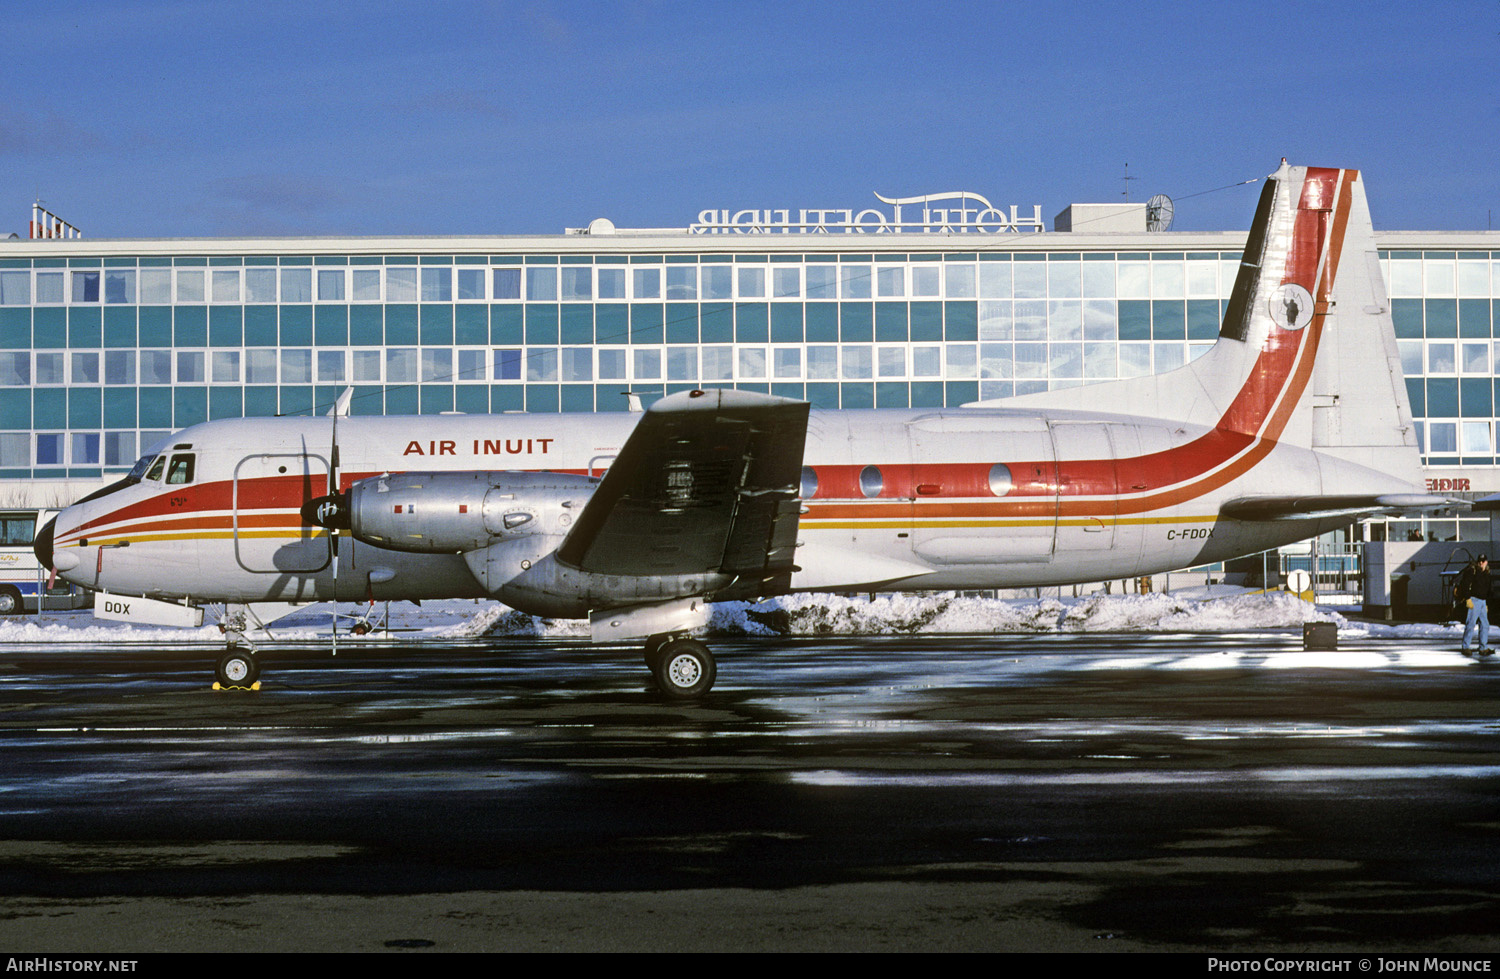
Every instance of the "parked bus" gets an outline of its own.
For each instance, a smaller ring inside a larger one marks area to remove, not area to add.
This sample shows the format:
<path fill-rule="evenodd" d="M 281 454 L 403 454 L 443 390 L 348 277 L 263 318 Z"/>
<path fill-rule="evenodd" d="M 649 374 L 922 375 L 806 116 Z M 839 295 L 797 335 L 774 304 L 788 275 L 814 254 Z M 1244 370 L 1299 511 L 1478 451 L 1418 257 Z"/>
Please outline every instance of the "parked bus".
<path fill-rule="evenodd" d="M 36 530 L 56 515 L 58 509 L 0 509 L 0 615 L 11 615 L 38 610 L 39 595 L 43 607 L 47 609 L 70 609 L 86 607 L 91 604 L 91 597 L 86 590 L 58 581 L 54 589 L 47 591 L 48 571 L 41 567 L 32 548 Z"/>

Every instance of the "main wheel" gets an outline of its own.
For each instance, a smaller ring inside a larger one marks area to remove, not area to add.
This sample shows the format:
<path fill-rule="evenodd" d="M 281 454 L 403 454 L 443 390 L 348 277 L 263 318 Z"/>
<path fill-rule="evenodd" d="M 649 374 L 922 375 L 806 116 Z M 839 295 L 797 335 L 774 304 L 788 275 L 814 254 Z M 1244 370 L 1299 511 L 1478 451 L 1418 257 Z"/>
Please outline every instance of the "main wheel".
<path fill-rule="evenodd" d="M 644 647 L 644 660 L 654 674 L 657 669 L 657 660 L 662 650 L 673 638 L 668 634 L 657 634 L 648 638 Z"/>
<path fill-rule="evenodd" d="M 716 679 L 716 664 L 707 646 L 692 638 L 679 638 L 666 643 L 656 654 L 652 669 L 658 687 L 669 697 L 683 700 L 696 698 L 708 692 Z"/>
<path fill-rule="evenodd" d="M 259 677 L 259 666 L 252 654 L 236 649 L 228 651 L 218 663 L 216 673 L 218 683 L 224 687 L 250 687 Z"/>

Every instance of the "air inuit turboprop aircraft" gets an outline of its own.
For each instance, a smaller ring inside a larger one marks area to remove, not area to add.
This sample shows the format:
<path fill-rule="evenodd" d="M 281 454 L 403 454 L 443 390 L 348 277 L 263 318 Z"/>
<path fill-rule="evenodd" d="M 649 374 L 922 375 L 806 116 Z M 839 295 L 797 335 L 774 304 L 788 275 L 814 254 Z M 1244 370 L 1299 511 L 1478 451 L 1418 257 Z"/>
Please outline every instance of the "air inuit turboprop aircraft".
<path fill-rule="evenodd" d="M 1283 163 L 1264 188 L 1216 345 L 1193 363 L 1168 373 L 949 409 L 810 412 L 806 402 L 732 390 L 696 390 L 663 397 L 644 414 L 346 417 L 348 394 L 328 417 L 251 418 L 208 422 L 177 433 L 163 453 L 142 459 L 128 478 L 67 508 L 37 536 L 38 558 L 67 580 L 128 602 L 225 603 L 229 648 L 218 670 L 222 683 L 250 683 L 259 671 L 243 633 L 244 604 L 488 596 L 540 617 L 590 618 L 595 641 L 645 640 L 646 659 L 663 691 L 684 698 L 704 693 L 716 677 L 713 657 L 689 632 L 707 620 L 708 603 L 802 591 L 936 590 L 1051 585 L 1131 577 L 1254 553 L 1345 525 L 1356 515 L 1451 506 L 1451 500 L 1419 494 L 1417 450 L 1360 174 L 1351 170 L 1290 167 Z"/>

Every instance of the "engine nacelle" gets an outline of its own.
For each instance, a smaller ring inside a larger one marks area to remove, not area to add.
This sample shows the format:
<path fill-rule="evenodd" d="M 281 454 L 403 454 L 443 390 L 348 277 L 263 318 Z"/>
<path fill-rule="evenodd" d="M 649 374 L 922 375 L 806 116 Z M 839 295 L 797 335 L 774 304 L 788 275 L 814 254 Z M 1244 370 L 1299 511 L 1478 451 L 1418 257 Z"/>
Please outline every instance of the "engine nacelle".
<path fill-rule="evenodd" d="M 320 524 L 346 526 L 356 539 L 377 547 L 419 553 L 461 553 L 487 547 L 496 542 L 540 536 L 562 539 L 598 485 L 598 480 L 575 474 L 523 472 L 409 472 L 368 478 L 353 484 L 332 503 L 346 512 L 334 515 L 320 511 Z"/>

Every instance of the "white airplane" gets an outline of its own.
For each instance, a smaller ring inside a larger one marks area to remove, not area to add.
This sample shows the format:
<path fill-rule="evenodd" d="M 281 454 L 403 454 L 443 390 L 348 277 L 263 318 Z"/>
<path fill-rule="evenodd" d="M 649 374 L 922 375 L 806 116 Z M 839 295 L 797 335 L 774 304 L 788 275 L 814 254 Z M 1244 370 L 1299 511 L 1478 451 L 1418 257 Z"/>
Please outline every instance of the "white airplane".
<path fill-rule="evenodd" d="M 229 650 L 218 666 L 222 684 L 247 684 L 259 674 L 252 647 L 243 638 L 243 606 L 257 603 L 490 597 L 535 616 L 590 619 L 595 641 L 645 640 L 646 659 L 662 691 L 684 699 L 706 693 L 716 677 L 715 659 L 690 632 L 707 621 L 709 603 L 804 591 L 944 590 L 1069 584 L 1138 576 L 1255 553 L 1346 525 L 1359 514 L 1448 507 L 1454 501 L 1421 493 L 1418 454 L 1361 177 L 1357 171 L 1286 166 L 1285 161 L 1264 187 L 1217 343 L 1193 363 L 1168 373 L 946 409 L 810 412 L 806 402 L 732 390 L 697 390 L 664 397 L 643 414 L 346 417 L 348 392 L 329 417 L 250 418 L 207 422 L 178 432 L 164 452 L 141 460 L 129 477 L 67 508 L 36 537 L 37 556 L 65 580 L 115 596 L 194 605 L 225 603 Z"/>

